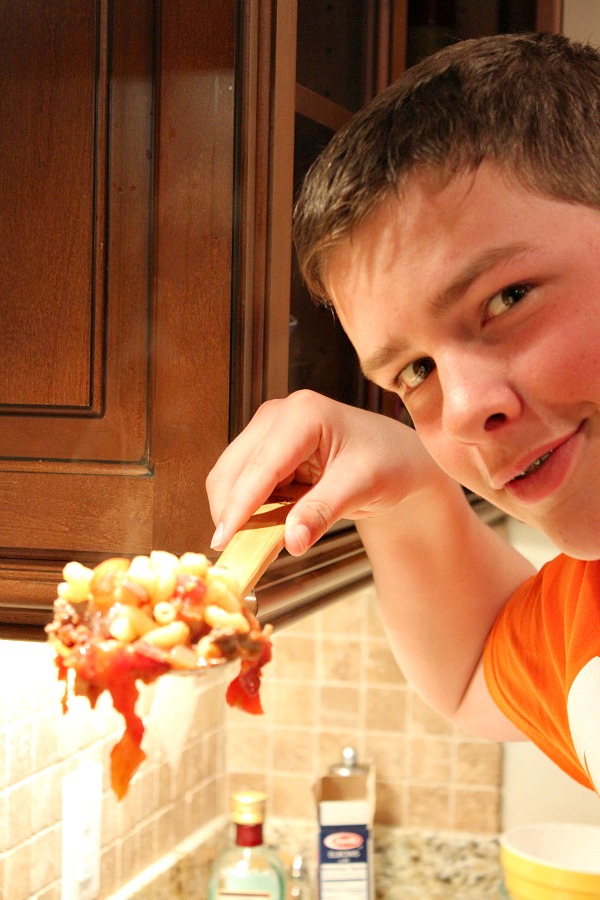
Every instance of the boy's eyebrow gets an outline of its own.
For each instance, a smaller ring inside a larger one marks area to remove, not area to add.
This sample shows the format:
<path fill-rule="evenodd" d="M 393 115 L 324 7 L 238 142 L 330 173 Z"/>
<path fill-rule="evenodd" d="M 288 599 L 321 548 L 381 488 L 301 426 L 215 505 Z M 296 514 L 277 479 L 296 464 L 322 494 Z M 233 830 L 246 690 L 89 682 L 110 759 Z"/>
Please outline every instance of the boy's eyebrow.
<path fill-rule="evenodd" d="M 395 345 L 385 346 L 377 349 L 368 359 L 361 363 L 361 369 L 365 378 L 369 380 L 374 376 L 377 371 L 384 368 L 405 351 L 404 345 Z"/>
<path fill-rule="evenodd" d="M 518 242 L 495 248 L 487 249 L 474 259 L 454 278 L 452 282 L 430 300 L 429 305 L 432 311 L 437 314 L 445 312 L 467 291 L 474 282 L 490 268 L 499 262 L 511 259 L 518 255 L 533 250 L 532 245 Z M 378 349 L 360 365 L 365 377 L 369 379 L 379 370 L 386 367 L 399 355 L 408 350 L 408 345 L 400 341 L 392 345 L 386 345 Z"/>
<path fill-rule="evenodd" d="M 478 278 L 482 276 L 485 272 L 499 262 L 505 261 L 532 249 L 531 245 L 520 242 L 486 250 L 474 259 L 456 276 L 454 280 L 435 296 L 430 303 L 431 309 L 437 313 L 442 313 L 451 307 L 461 295 L 465 293 Z"/>

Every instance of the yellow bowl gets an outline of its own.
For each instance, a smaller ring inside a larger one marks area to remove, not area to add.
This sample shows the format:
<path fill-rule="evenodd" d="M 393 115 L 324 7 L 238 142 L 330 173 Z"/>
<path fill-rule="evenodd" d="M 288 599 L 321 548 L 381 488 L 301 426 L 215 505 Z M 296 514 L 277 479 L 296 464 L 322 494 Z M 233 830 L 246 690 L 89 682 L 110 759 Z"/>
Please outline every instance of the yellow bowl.
<path fill-rule="evenodd" d="M 501 857 L 505 885 L 511 900 L 600 900 L 600 827 L 565 823 L 542 823 L 523 826 L 510 830 L 500 837 Z"/>

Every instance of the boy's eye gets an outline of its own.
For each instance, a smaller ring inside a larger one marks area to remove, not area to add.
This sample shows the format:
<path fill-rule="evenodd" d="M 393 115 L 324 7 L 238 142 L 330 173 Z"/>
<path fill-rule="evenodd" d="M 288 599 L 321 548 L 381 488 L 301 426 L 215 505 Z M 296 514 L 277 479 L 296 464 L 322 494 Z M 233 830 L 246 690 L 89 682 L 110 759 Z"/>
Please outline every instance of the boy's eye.
<path fill-rule="evenodd" d="M 408 390 L 412 390 L 422 383 L 435 368 L 435 363 L 431 358 L 425 357 L 414 361 L 401 370 L 398 377 L 398 382 L 400 386 Z"/>
<path fill-rule="evenodd" d="M 531 289 L 531 285 L 522 284 L 510 286 L 495 294 L 488 303 L 488 314 L 491 318 L 499 316 L 507 310 L 519 303 L 523 297 L 527 295 Z"/>

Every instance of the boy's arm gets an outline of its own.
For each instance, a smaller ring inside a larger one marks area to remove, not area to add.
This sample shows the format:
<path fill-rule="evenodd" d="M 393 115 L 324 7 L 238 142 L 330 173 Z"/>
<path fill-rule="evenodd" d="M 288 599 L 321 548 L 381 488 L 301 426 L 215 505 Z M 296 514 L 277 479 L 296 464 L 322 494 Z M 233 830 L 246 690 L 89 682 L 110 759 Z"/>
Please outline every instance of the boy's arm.
<path fill-rule="evenodd" d="M 315 485 L 291 510 L 286 523 L 286 548 L 296 556 L 307 550 L 338 518 L 351 518 L 356 523 L 371 562 L 380 605 L 392 648 L 404 675 L 427 703 L 466 730 L 503 741 L 519 736 L 502 715 L 487 692 L 479 667 L 485 640 L 500 609 L 519 584 L 533 572 L 529 563 L 480 521 L 467 502 L 460 486 L 447 477 L 426 453 L 415 431 L 387 418 L 347 406 L 305 391 L 263 405 L 241 435 L 229 446 L 209 476 L 206 487 L 217 528 L 212 548 L 219 550 L 277 486 L 295 478 Z"/>
<path fill-rule="evenodd" d="M 521 583 L 533 573 L 533 567 L 474 513 L 459 487 L 440 472 L 423 490 L 404 499 L 404 517 L 398 517 L 386 527 L 384 521 L 367 518 L 356 523 L 372 565 L 379 604 L 391 647 L 406 678 L 429 705 L 467 731 L 489 739 L 505 741 L 525 739 L 520 731 L 501 713 L 488 692 L 483 673 L 482 654 L 489 631 L 505 602 Z"/>

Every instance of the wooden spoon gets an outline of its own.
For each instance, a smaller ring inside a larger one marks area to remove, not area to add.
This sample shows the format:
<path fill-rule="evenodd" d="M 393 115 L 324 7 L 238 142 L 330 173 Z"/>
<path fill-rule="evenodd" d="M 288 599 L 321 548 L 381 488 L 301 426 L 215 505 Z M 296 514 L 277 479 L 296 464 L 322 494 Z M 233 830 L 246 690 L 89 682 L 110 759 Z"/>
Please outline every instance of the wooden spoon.
<path fill-rule="evenodd" d="M 278 488 L 234 536 L 216 561 L 216 565 L 232 573 L 239 585 L 242 601 L 254 615 L 257 611 L 256 599 L 252 590 L 262 575 L 283 549 L 284 541 L 285 520 L 290 510 L 296 502 L 312 486 L 296 483 L 292 483 L 282 488 Z M 174 668 L 171 673 L 175 675 L 205 674 L 216 666 L 227 663 L 227 658 L 212 660 L 208 666 Z"/>
<path fill-rule="evenodd" d="M 294 483 L 276 489 L 268 499 L 233 537 L 216 562 L 219 567 L 225 568 L 235 576 L 240 586 L 242 598 L 250 593 L 262 575 L 283 549 L 285 521 L 290 510 L 299 498 L 304 495 L 312 485 Z"/>

